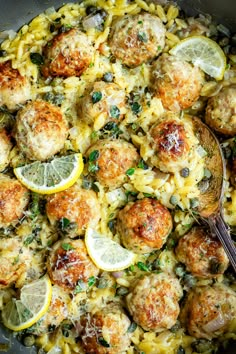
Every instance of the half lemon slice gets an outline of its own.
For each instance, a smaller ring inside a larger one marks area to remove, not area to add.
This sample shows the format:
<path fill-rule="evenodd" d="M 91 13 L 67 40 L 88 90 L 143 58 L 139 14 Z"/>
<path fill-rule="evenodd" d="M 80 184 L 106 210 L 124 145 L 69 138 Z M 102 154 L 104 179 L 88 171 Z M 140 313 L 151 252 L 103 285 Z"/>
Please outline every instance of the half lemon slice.
<path fill-rule="evenodd" d="M 193 36 L 182 40 L 175 46 L 169 51 L 169 53 L 189 62 L 196 66 L 198 66 L 206 73 L 212 77 L 218 80 L 222 79 L 225 71 L 226 65 L 226 57 L 223 51 L 219 45 L 214 41 L 206 37 L 202 36 Z"/>
<path fill-rule="evenodd" d="M 52 295 L 52 287 L 51 282 L 48 276 L 44 276 L 44 277 L 22 287 L 20 295 L 20 299 L 12 298 L 5 306 L 2 311 L 2 316 L 3 324 L 8 328 L 14 331 L 20 331 L 24 329 L 28 328 L 37 322 L 47 311 L 49 307 L 51 301 Z"/>
<path fill-rule="evenodd" d="M 135 262 L 136 255 L 132 252 L 124 248 L 116 242 L 105 236 L 100 234 L 93 229 L 88 227 L 85 237 L 85 242 L 89 256 L 98 268 L 107 271 L 116 271 L 124 269 L 128 267 Z"/>
<path fill-rule="evenodd" d="M 29 189 L 37 193 L 42 194 L 50 194 L 65 190 L 73 185 L 77 180 L 81 174 L 84 166 L 82 156 L 79 152 L 78 154 L 74 154 L 56 158 L 49 162 L 41 162 L 37 161 L 27 165 L 20 167 L 15 168 L 14 172 L 18 180 Z"/>

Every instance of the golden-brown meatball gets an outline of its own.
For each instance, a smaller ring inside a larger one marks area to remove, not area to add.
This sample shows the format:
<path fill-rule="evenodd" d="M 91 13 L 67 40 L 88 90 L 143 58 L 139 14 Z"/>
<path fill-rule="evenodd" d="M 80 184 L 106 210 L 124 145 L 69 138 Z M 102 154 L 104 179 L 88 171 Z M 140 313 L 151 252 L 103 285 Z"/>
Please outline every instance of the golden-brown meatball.
<path fill-rule="evenodd" d="M 11 178 L 1 174 L 0 179 L 0 227 L 7 227 L 11 225 L 15 225 L 23 215 L 24 211 L 28 204 L 29 200 L 29 193 L 27 189 L 19 182 L 15 178 Z"/>
<path fill-rule="evenodd" d="M 98 81 L 100 82 L 95 82 L 92 91 L 84 97 L 81 101 L 80 107 L 81 113 L 80 112 L 81 119 L 85 121 L 88 125 L 93 125 L 97 130 L 101 128 L 109 121 L 119 122 L 123 117 L 126 112 L 126 96 L 124 91 L 120 89 L 118 85 L 114 83 L 106 83 L 102 81 Z"/>
<path fill-rule="evenodd" d="M 118 213 L 117 229 L 121 237 L 122 242 L 125 247 L 137 253 L 143 254 L 148 253 L 161 248 L 165 242 L 172 229 L 172 218 L 170 213 L 167 208 L 154 199 L 144 198 L 144 199 L 129 203 Z"/>
<path fill-rule="evenodd" d="M 58 285 L 66 290 L 73 291 L 78 284 L 82 289 L 86 290 L 86 284 L 89 278 L 93 276 L 97 277 L 99 270 L 93 263 L 89 257 L 86 248 L 85 244 L 83 240 L 72 240 L 68 238 L 64 239 L 59 241 L 54 244 L 48 258 L 47 263 L 47 267 L 49 275 L 53 283 Z"/>
<path fill-rule="evenodd" d="M 75 237 L 78 235 L 83 235 L 85 232 L 88 225 L 93 228 L 97 226 L 101 216 L 100 210 L 100 206 L 95 192 L 90 190 L 86 190 L 81 188 L 76 184 L 69 189 L 55 194 L 49 197 L 47 201 L 46 208 L 46 213 L 50 221 L 53 225 L 59 221 L 64 218 L 68 219 L 73 227 L 70 233 L 69 227 L 67 230 L 70 237 Z"/>
<path fill-rule="evenodd" d="M 10 152 L 13 146 L 9 135 L 6 131 L 5 129 L 4 129 L 0 131 L 0 171 L 4 170 L 4 169 L 9 163 L 10 162 L 9 159 Z"/>
<path fill-rule="evenodd" d="M 82 316 L 81 324 L 83 328 L 81 336 L 82 338 L 82 346 L 86 353 L 95 354 L 121 354 L 126 353 L 129 347 L 130 343 L 130 335 L 127 331 L 131 323 L 129 319 L 121 308 L 113 304 L 109 304 L 108 306 L 96 311 L 94 314 L 88 313 L 83 317 Z"/>
<path fill-rule="evenodd" d="M 87 69 L 89 65 L 92 61 L 94 52 L 94 48 L 88 36 L 77 28 L 73 28 L 66 32 L 57 35 L 45 46 L 44 50 L 45 62 L 42 68 L 42 73 L 45 77 L 52 76 L 70 77 L 71 76 L 79 76 Z"/>
<path fill-rule="evenodd" d="M 197 67 L 192 66 L 190 63 L 169 55 L 163 54 L 154 64 L 152 68 L 153 76 L 153 87 L 156 94 L 162 101 L 164 108 L 176 112 L 190 107 L 198 100 L 203 83 L 203 79 L 204 79 L 202 71 Z"/>
<path fill-rule="evenodd" d="M 71 301 L 71 299 L 68 293 L 63 290 L 63 289 L 56 285 L 55 284 L 52 288 L 52 297 L 50 305 L 48 310 L 46 313 L 36 324 L 29 328 L 30 333 L 35 333 L 33 334 L 39 335 L 44 333 L 48 333 L 50 328 L 56 328 L 60 325 L 62 321 L 68 318 L 68 305 Z"/>
<path fill-rule="evenodd" d="M 225 87 L 216 95 L 208 99 L 208 103 L 206 109 L 205 119 L 207 124 L 213 129 L 219 133 L 234 136 L 236 133 L 236 85 L 231 85 L 230 87 Z"/>
<path fill-rule="evenodd" d="M 28 100 L 32 98 L 31 87 L 29 80 L 21 75 L 17 69 L 13 69 L 10 61 L 6 61 L 8 62 L 0 63 L 0 106 L 6 106 L 8 110 L 13 111 L 17 110 L 19 105 L 24 104 Z"/>
<path fill-rule="evenodd" d="M 29 103 L 17 113 L 15 137 L 19 148 L 30 159 L 43 161 L 51 157 L 62 149 L 68 134 L 68 130 L 66 121 L 61 112 L 60 109 L 45 101 L 35 101 L 30 103 Z"/>
<path fill-rule="evenodd" d="M 222 284 L 216 282 L 212 287 L 208 286 L 197 287 L 189 293 L 187 299 L 181 312 L 181 320 L 185 325 L 189 333 L 196 338 L 204 338 L 208 339 L 217 338 L 229 330 L 229 327 L 236 318 L 236 294 L 233 290 Z"/>
<path fill-rule="evenodd" d="M 203 278 L 213 278 L 223 274 L 227 267 L 229 263 L 228 259 L 222 246 L 219 240 L 216 238 L 211 237 L 207 231 L 202 228 L 198 227 L 193 227 L 191 231 L 184 235 L 179 241 L 175 251 L 178 260 L 186 265 L 187 270 L 191 272 L 195 276 Z"/>
<path fill-rule="evenodd" d="M 118 18 L 112 25 L 111 37 L 109 43 L 112 52 L 114 56 L 122 61 L 122 63 L 130 67 L 135 67 L 152 59 L 161 53 L 165 45 L 165 28 L 160 19 L 156 16 L 146 13 L 135 15 L 127 15 L 121 18 Z"/>
<path fill-rule="evenodd" d="M 159 332 L 172 327 L 176 322 L 180 310 L 178 302 L 182 295 L 182 289 L 178 280 L 172 276 L 164 273 L 154 274 L 145 276 L 137 281 L 130 293 L 126 297 L 128 309 L 134 320 L 138 324 L 145 330 Z"/>
<path fill-rule="evenodd" d="M 190 130 L 189 124 L 187 127 L 185 121 L 179 118 L 177 114 L 169 113 L 164 116 L 155 124 L 151 127 L 149 135 L 150 139 L 150 143 L 154 152 L 154 155 L 152 159 L 153 164 L 157 167 L 164 172 L 175 172 L 175 171 L 185 167 L 189 158 L 192 147 L 194 140 L 192 138 L 193 134 Z"/>
<path fill-rule="evenodd" d="M 111 188 L 116 188 L 122 185 L 125 181 L 127 177 L 126 175 L 126 171 L 131 168 L 136 166 L 139 160 L 139 156 L 134 146 L 126 141 L 120 140 L 115 140 L 103 139 L 105 140 L 100 140 L 90 147 L 86 153 L 89 160 L 89 164 L 88 168 L 90 172 L 94 173 L 96 178 L 103 186 Z"/>

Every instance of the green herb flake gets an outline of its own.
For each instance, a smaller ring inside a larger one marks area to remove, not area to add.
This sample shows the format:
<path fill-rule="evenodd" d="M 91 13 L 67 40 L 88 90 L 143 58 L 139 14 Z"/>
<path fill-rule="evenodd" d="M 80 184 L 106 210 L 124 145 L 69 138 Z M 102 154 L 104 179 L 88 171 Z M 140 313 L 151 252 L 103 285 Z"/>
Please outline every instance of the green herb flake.
<path fill-rule="evenodd" d="M 92 162 L 97 160 L 99 156 L 99 151 L 97 150 L 92 151 L 89 155 L 89 161 Z"/>
<path fill-rule="evenodd" d="M 44 64 L 44 60 L 42 55 L 38 53 L 30 53 L 30 58 L 32 63 L 36 65 L 42 65 Z"/>
<path fill-rule="evenodd" d="M 110 347 L 110 344 L 102 337 L 98 338 L 99 345 L 100 343 L 103 347 L 108 348 Z"/>
<path fill-rule="evenodd" d="M 143 159 L 141 159 L 138 164 L 138 168 L 140 168 L 144 170 L 147 170 L 148 169 L 148 165 L 145 163 Z"/>
<path fill-rule="evenodd" d="M 132 176 L 135 172 L 135 168 L 130 168 L 126 171 L 126 175 L 128 176 Z"/>
<path fill-rule="evenodd" d="M 98 102 L 102 99 L 102 93 L 100 91 L 96 91 L 92 93 L 92 103 L 94 104 Z"/>
<path fill-rule="evenodd" d="M 110 116 L 113 118 L 119 118 L 120 116 L 120 110 L 116 105 L 112 105 L 110 108 Z"/>
<path fill-rule="evenodd" d="M 70 224 L 70 220 L 64 217 L 60 219 L 59 223 L 59 227 L 63 232 Z"/>
<path fill-rule="evenodd" d="M 146 43 L 148 40 L 147 34 L 144 32 L 138 32 L 138 35 L 137 36 L 139 41 Z"/>
<path fill-rule="evenodd" d="M 34 235 L 31 235 L 29 236 L 25 239 L 23 243 L 25 247 L 26 246 L 27 246 L 32 243 L 34 239 Z"/>
<path fill-rule="evenodd" d="M 62 243 L 61 247 L 66 251 L 73 250 L 73 248 L 71 244 L 67 243 Z"/>
<path fill-rule="evenodd" d="M 148 265 L 147 267 L 143 262 L 138 262 L 137 265 L 140 270 L 145 271 L 149 271 Z"/>
<path fill-rule="evenodd" d="M 89 277 L 88 282 L 88 286 L 90 287 L 94 285 L 96 281 L 96 278 L 94 276 L 90 276 L 92 277 Z"/>

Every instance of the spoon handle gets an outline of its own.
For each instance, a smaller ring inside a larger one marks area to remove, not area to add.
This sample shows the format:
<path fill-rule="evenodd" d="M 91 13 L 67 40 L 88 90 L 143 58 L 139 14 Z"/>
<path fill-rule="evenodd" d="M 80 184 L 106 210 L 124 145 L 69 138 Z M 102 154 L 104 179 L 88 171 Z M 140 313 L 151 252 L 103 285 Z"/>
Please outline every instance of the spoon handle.
<path fill-rule="evenodd" d="M 207 221 L 211 229 L 217 236 L 221 242 L 224 249 L 228 257 L 230 262 L 233 267 L 235 272 L 236 272 L 236 248 L 232 239 L 230 235 L 229 230 L 220 214 L 218 214 L 218 215 L 210 217 L 209 217 Z"/>

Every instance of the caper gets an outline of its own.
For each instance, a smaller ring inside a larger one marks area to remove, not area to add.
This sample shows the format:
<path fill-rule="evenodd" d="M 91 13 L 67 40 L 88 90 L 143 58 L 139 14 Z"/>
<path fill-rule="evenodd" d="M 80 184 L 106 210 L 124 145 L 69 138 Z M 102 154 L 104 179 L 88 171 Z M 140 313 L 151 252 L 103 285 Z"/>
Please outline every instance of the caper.
<path fill-rule="evenodd" d="M 205 168 L 204 169 L 204 177 L 209 179 L 212 175 L 211 171 L 209 169 Z"/>
<path fill-rule="evenodd" d="M 111 72 L 107 72 L 103 75 L 103 79 L 105 82 L 109 82 L 109 83 L 113 81 L 113 74 Z"/>
<path fill-rule="evenodd" d="M 177 351 L 177 354 L 185 354 L 185 349 L 181 346 L 180 345 Z"/>
<path fill-rule="evenodd" d="M 98 10 L 98 8 L 94 6 L 88 6 L 86 9 L 86 15 L 91 15 L 95 14 Z"/>
<path fill-rule="evenodd" d="M 172 333 L 176 333 L 181 327 L 181 325 L 180 321 L 177 320 L 175 324 L 176 325 L 173 325 L 170 329 L 170 330 Z"/>
<path fill-rule="evenodd" d="M 191 208 L 195 208 L 199 206 L 199 202 L 198 198 L 191 198 L 190 200 L 190 204 Z"/>
<path fill-rule="evenodd" d="M 108 287 L 108 280 L 104 278 L 100 278 L 99 282 L 98 283 L 97 288 L 103 289 Z"/>
<path fill-rule="evenodd" d="M 5 50 L 0 50 L 0 57 L 4 57 L 7 56 L 7 51 Z"/>
<path fill-rule="evenodd" d="M 170 199 L 170 203 L 173 205 L 177 205 L 179 200 L 178 199 L 175 195 L 172 195 Z"/>
<path fill-rule="evenodd" d="M 195 277 L 190 274 L 185 274 L 183 278 L 184 285 L 188 288 L 193 288 L 195 286 L 196 282 L 196 281 Z"/>
<path fill-rule="evenodd" d="M 183 168 L 180 172 L 181 177 L 186 178 L 189 176 L 190 172 L 189 168 L 188 167 L 184 167 L 186 168 Z"/>
<path fill-rule="evenodd" d="M 186 270 L 184 265 L 180 263 L 178 263 L 175 267 L 175 273 L 178 277 L 182 277 L 186 274 Z"/>
<path fill-rule="evenodd" d="M 205 179 L 201 180 L 198 184 L 198 189 L 199 189 L 201 193 L 205 193 L 208 189 L 210 185 L 210 183 L 208 179 Z"/>
<path fill-rule="evenodd" d="M 124 296 L 124 295 L 128 294 L 129 290 L 125 287 L 123 286 L 119 286 L 121 287 L 117 288 L 116 293 L 116 295 L 120 296 Z"/>
<path fill-rule="evenodd" d="M 29 336 L 25 336 L 23 340 L 23 342 L 24 346 L 29 347 L 33 346 L 35 343 L 35 337 L 32 335 L 27 335 Z"/>
<path fill-rule="evenodd" d="M 211 349 L 215 349 L 212 346 L 212 342 L 204 339 L 200 339 L 196 341 L 194 341 L 191 345 L 192 349 L 197 353 L 205 353 L 205 352 L 210 350 Z"/>

